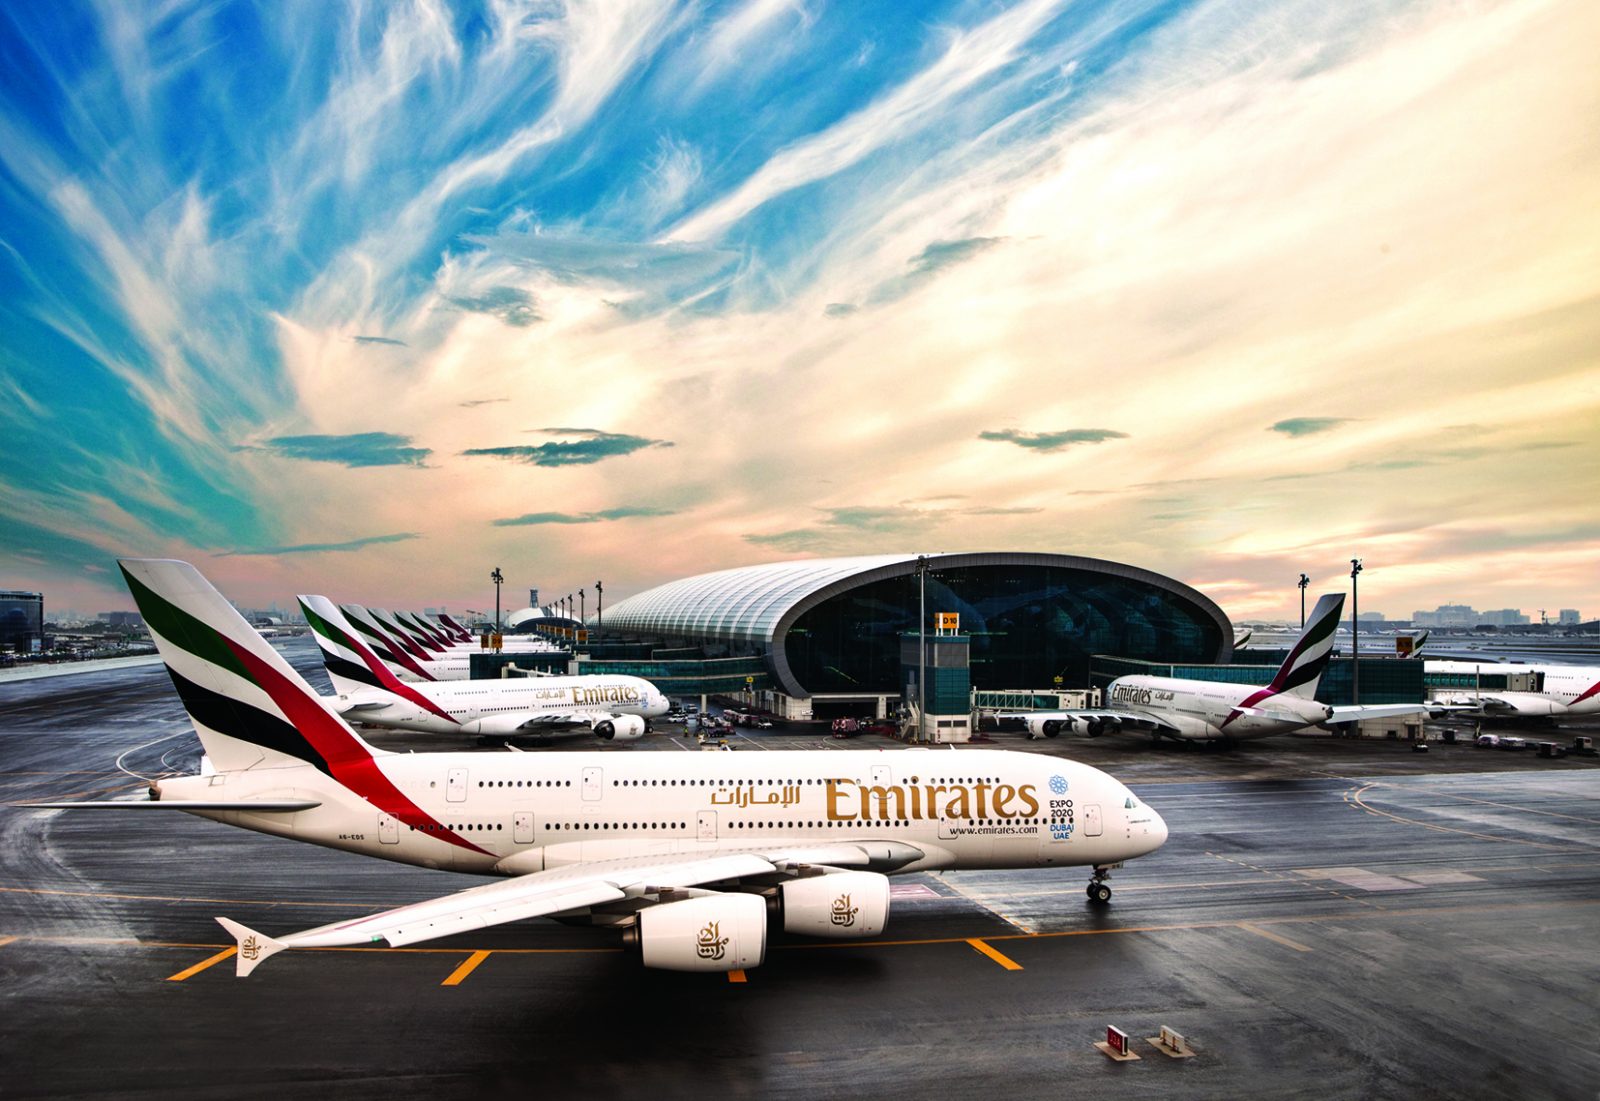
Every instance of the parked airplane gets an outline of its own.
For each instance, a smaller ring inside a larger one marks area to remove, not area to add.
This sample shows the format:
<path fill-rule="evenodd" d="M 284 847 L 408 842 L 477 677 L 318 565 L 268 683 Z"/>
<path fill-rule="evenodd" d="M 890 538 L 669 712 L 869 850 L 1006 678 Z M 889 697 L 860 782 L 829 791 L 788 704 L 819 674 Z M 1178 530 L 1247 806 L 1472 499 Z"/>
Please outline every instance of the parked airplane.
<path fill-rule="evenodd" d="M 649 718 L 665 714 L 671 703 L 652 683 L 634 676 L 604 675 L 428 682 L 409 685 L 399 680 L 368 647 L 333 602 L 322 596 L 300 595 L 301 608 L 323 655 L 325 666 L 337 694 L 332 707 L 346 718 L 386 727 L 504 738 L 521 734 L 588 731 L 605 740 L 634 740 L 646 733 Z"/>
<path fill-rule="evenodd" d="M 482 648 L 481 641 L 469 639 L 463 642 L 435 636 L 421 626 L 418 617 L 400 613 L 369 609 L 369 614 L 397 639 L 418 660 L 444 660 L 469 654 Z M 525 636 L 502 636 L 500 649 L 505 652 L 527 653 L 532 652 L 552 653 L 558 648 L 544 638 Z"/>
<path fill-rule="evenodd" d="M 1474 708 L 1489 717 L 1539 717 L 1580 716 L 1600 713 L 1600 667 L 1587 666 L 1428 660 L 1425 666 L 1426 673 L 1471 675 L 1533 673 L 1542 675 L 1542 691 L 1481 690 L 1477 687 L 1447 690 L 1435 696 L 1438 702 Z"/>
<path fill-rule="evenodd" d="M 1089 897 L 1105 903 L 1111 867 L 1155 850 L 1167 839 L 1167 824 L 1117 780 L 1089 766 L 1041 755 L 990 750 L 727 754 L 389 754 L 366 744 L 190 564 L 176 561 L 124 560 L 120 565 L 205 750 L 201 775 L 156 779 L 151 801 L 25 804 L 45 808 L 173 809 L 263 832 L 411 864 L 507 877 L 503 881 L 274 938 L 219 917 L 238 945 L 236 971 L 241 977 L 284 948 L 386 943 L 398 946 L 530 917 L 549 916 L 618 928 L 646 966 L 676 970 L 724 971 L 754 967 L 765 958 L 769 912 L 786 932 L 845 938 L 877 937 L 888 918 L 888 873 L 938 869 L 1084 865 L 1092 868 Z"/>
<path fill-rule="evenodd" d="M 1314 700 L 1316 686 L 1330 659 L 1344 599 L 1342 594 L 1326 594 L 1319 600 L 1295 644 L 1268 686 L 1257 686 L 1157 676 L 1136 675 L 1117 678 L 1108 687 L 1107 698 L 1114 706 L 1108 709 L 1001 713 L 996 717 L 1022 720 L 1031 737 L 1054 736 L 1081 725 L 1090 737 L 1131 727 L 1176 740 L 1228 740 L 1261 738 L 1300 729 L 1367 719 L 1425 713 L 1435 709 L 1426 703 L 1404 704 L 1329 706 Z"/>

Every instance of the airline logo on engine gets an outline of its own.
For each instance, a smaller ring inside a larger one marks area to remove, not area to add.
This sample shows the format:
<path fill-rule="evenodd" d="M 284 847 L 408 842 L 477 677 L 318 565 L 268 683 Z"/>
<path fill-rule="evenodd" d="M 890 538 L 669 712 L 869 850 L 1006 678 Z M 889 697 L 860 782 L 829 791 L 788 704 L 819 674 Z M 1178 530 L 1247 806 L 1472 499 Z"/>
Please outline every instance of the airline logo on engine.
<path fill-rule="evenodd" d="M 698 955 L 704 959 L 719 961 L 724 958 L 726 947 L 730 938 L 720 936 L 720 922 L 713 921 L 701 928 L 697 936 L 696 947 Z"/>
<path fill-rule="evenodd" d="M 850 927 L 854 925 L 860 907 L 851 906 L 851 897 L 849 893 L 845 893 L 834 900 L 831 907 L 830 920 L 833 925 L 843 927 Z"/>

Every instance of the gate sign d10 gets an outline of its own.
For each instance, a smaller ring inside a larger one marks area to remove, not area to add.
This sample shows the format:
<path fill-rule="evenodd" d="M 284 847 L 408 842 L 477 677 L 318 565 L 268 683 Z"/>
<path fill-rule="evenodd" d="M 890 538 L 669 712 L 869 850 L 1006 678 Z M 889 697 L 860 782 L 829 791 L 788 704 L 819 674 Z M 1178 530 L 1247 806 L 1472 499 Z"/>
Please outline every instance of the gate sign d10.
<path fill-rule="evenodd" d="M 1120 1055 L 1128 1054 L 1129 1048 L 1129 1037 L 1125 1032 L 1113 1026 L 1107 1026 L 1107 1045 L 1115 1052 Z"/>
<path fill-rule="evenodd" d="M 939 612 L 937 616 L 937 629 L 941 631 L 959 631 L 959 613 Z"/>

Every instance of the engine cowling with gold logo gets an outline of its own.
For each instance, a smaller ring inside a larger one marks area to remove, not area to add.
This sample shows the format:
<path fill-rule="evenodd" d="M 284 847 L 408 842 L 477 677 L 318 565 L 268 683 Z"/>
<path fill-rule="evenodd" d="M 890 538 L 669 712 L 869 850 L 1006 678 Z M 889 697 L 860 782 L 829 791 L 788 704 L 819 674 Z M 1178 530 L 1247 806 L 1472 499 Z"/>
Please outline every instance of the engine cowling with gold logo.
<path fill-rule="evenodd" d="M 635 715 L 618 715 L 596 721 L 591 728 L 596 736 L 603 740 L 632 741 L 640 738 L 645 734 L 646 723 L 642 717 Z"/>
<path fill-rule="evenodd" d="M 764 961 L 767 933 L 766 907 L 761 897 L 744 894 L 718 894 L 652 906 L 639 912 L 635 938 L 644 966 L 677 971 L 725 972 L 757 967 Z"/>
<path fill-rule="evenodd" d="M 780 889 L 783 927 L 786 932 L 808 936 L 839 939 L 879 936 L 886 924 L 889 907 L 889 882 L 886 876 L 873 872 L 850 871 L 798 878 L 783 883 Z"/>

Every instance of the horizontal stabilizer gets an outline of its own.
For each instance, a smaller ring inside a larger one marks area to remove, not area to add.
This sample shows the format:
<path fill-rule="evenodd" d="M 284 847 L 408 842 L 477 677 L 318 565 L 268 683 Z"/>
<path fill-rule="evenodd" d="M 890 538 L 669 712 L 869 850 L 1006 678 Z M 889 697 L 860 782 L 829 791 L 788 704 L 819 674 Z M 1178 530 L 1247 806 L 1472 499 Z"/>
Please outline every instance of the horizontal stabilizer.
<path fill-rule="evenodd" d="M 227 918 L 218 916 L 215 920 L 237 941 L 236 976 L 240 978 L 246 977 L 262 962 L 286 948 L 287 944 L 261 934 Z"/>
<path fill-rule="evenodd" d="M 293 812 L 313 809 L 321 805 L 320 801 L 302 800 L 243 800 L 237 801 L 183 800 L 108 800 L 104 801 L 29 803 L 10 804 L 15 808 L 42 809 L 150 810 L 284 812 Z"/>
<path fill-rule="evenodd" d="M 1438 704 L 1422 703 L 1409 704 L 1363 705 L 1334 706 L 1330 709 L 1332 713 L 1326 722 L 1331 723 L 1344 723 L 1364 720 L 1415 715 L 1426 715 L 1437 710 L 1442 710 Z"/>

